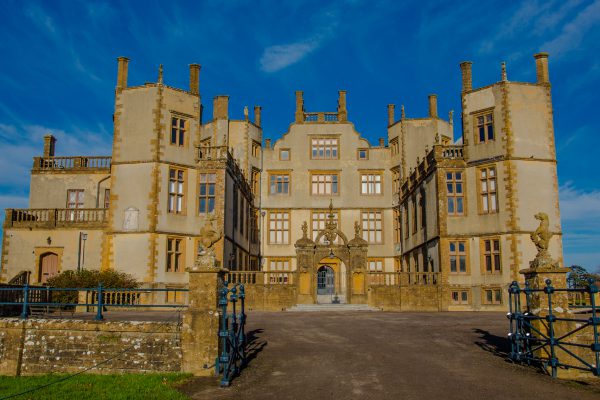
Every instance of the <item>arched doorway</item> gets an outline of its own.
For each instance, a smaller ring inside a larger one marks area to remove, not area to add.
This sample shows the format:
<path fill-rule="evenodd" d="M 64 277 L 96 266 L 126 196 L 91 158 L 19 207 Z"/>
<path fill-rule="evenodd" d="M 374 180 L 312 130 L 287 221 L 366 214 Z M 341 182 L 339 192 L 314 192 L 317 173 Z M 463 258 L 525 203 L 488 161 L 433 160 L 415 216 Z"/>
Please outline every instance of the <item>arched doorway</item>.
<path fill-rule="evenodd" d="M 49 278 L 57 274 L 58 274 L 58 255 L 55 253 L 49 252 L 41 255 L 39 263 L 39 279 L 40 283 L 46 283 Z"/>
<path fill-rule="evenodd" d="M 335 287 L 335 273 L 334 269 L 330 266 L 326 265 L 319 266 L 317 273 L 317 303 L 333 303 L 335 294 L 336 294 Z"/>

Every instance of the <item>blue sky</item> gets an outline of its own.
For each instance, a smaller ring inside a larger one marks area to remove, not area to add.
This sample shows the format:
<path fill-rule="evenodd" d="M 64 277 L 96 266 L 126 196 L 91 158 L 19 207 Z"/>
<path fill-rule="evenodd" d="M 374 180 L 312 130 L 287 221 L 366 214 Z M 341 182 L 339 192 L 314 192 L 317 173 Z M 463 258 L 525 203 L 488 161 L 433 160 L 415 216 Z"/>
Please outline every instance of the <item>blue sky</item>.
<path fill-rule="evenodd" d="M 204 118 L 209 120 L 214 95 L 230 94 L 230 116 L 241 119 L 243 106 L 262 105 L 265 137 L 278 138 L 293 120 L 295 90 L 304 90 L 307 111 L 335 111 L 338 90 L 347 89 L 349 118 L 371 143 L 386 135 L 386 104 L 404 104 L 408 118 L 426 116 L 428 94 L 437 92 L 440 116 L 453 109 L 458 124 L 460 105 L 460 61 L 473 60 L 474 86 L 484 86 L 500 79 L 500 61 L 506 61 L 509 81 L 535 81 L 534 52 L 549 51 L 558 157 L 560 194 L 566 265 L 577 263 L 594 270 L 600 263 L 600 183 L 594 167 L 600 145 L 600 120 L 596 119 L 600 84 L 600 1 L 563 0 L 513 2 L 499 1 L 424 2 L 420 1 L 189 1 L 137 1 L 121 2 L 57 0 L 43 2 L 2 0 L 0 4 L 0 145 L 3 149 L 0 164 L 0 208 L 27 206 L 31 157 L 42 152 L 42 136 L 49 131 L 58 137 L 57 155 L 110 155 L 116 56 L 130 57 L 129 84 L 134 85 L 156 80 L 158 65 L 163 63 L 165 84 L 186 88 L 188 84 L 188 63 L 201 63 L 201 92 L 206 109 Z"/>

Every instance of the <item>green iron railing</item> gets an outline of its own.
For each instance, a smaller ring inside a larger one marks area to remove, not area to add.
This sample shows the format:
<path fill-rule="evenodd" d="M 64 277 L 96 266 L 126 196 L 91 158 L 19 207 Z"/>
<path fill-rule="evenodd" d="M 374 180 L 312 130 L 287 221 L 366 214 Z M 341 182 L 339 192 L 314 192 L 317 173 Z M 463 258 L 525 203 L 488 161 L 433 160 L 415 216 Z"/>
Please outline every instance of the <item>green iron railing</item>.
<path fill-rule="evenodd" d="M 226 280 L 219 290 L 220 323 L 219 336 L 221 340 L 221 353 L 217 358 L 215 364 L 216 373 L 221 376 L 220 386 L 229 386 L 233 378 L 238 375 L 247 362 L 246 351 L 247 338 L 245 332 L 245 323 L 246 319 L 245 308 L 245 292 L 243 284 L 234 284 L 230 289 Z"/>
<path fill-rule="evenodd" d="M 30 315 L 33 307 L 43 306 L 50 310 L 80 307 L 96 310 L 95 320 L 103 320 L 105 310 L 110 307 L 133 309 L 138 308 L 143 309 L 154 308 L 163 309 L 188 307 L 186 304 L 149 303 L 140 301 L 142 294 L 150 297 L 155 293 L 186 293 L 189 289 L 167 288 L 162 289 L 118 288 L 106 288 L 100 283 L 97 287 L 89 288 L 78 288 L 32 287 L 28 284 L 16 287 L 0 287 L 0 307 L 13 309 L 19 306 L 21 319 L 27 319 Z M 90 293 L 83 302 L 79 302 L 79 296 L 80 292 Z M 70 292 L 74 295 L 69 296 Z"/>
<path fill-rule="evenodd" d="M 561 289 L 553 287 L 549 278 L 544 288 L 533 289 L 526 283 L 522 288 L 516 281 L 509 286 L 509 311 L 507 316 L 510 321 L 510 331 L 508 335 L 511 347 L 509 358 L 514 361 L 540 365 L 551 370 L 552 377 L 557 377 L 558 368 L 573 369 L 590 372 L 595 376 L 600 376 L 600 352 L 599 333 L 600 319 L 596 302 L 599 289 L 591 280 L 586 288 Z M 585 293 L 589 295 L 589 305 L 586 311 L 578 310 L 577 315 L 570 310 L 565 310 L 556 305 L 556 296 L 568 296 L 569 293 Z"/>

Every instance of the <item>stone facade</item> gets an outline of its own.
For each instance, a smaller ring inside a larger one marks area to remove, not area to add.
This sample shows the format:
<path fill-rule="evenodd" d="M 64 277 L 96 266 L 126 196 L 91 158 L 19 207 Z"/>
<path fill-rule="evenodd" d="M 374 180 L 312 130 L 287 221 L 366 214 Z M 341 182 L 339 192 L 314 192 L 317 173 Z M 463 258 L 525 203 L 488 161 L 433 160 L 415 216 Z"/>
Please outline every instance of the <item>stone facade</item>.
<path fill-rule="evenodd" d="M 497 310 L 506 308 L 508 283 L 520 279 L 518 272 L 536 253 L 528 238 L 536 227 L 530 216 L 541 211 L 549 216 L 553 237 L 549 245 L 562 263 L 562 250 L 556 162 L 547 53 L 535 55 L 537 83 L 509 82 L 504 65 L 498 82 L 473 89 L 471 62 L 462 63 L 461 130 L 456 134 L 452 110 L 446 119 L 439 117 L 437 96 L 428 96 L 429 114 L 422 118 L 408 118 L 403 105 L 397 120 L 393 103 L 387 106 L 387 137 L 372 145 L 357 132 L 347 109 L 347 92 L 340 91 L 335 112 L 307 112 L 301 91 L 295 93 L 296 108 L 290 128 L 276 142 L 262 139 L 261 108 L 255 105 L 253 123 L 244 108 L 244 120 L 229 119 L 229 97 L 215 96 L 212 122 L 203 122 L 199 82 L 200 65 L 190 64 L 190 90 L 177 89 L 164 84 L 162 71 L 158 82 L 135 87 L 127 86 L 128 59 L 119 57 L 115 105 L 112 157 L 55 157 L 56 141 L 48 135 L 43 156 L 34 158 L 29 209 L 7 211 L 4 229 L 1 279 L 6 282 L 22 270 L 31 270 L 33 282 L 42 281 L 49 254 L 58 257 L 57 271 L 78 267 L 116 269 L 131 273 L 148 287 L 188 287 L 189 275 L 184 269 L 192 265 L 203 244 L 208 220 L 221 235 L 212 248 L 218 265 L 228 269 L 228 280 L 247 284 L 250 309 L 282 309 L 294 304 L 322 302 L 367 303 L 387 309 L 468 310 Z M 87 233 L 84 255 L 80 249 L 82 232 Z"/>

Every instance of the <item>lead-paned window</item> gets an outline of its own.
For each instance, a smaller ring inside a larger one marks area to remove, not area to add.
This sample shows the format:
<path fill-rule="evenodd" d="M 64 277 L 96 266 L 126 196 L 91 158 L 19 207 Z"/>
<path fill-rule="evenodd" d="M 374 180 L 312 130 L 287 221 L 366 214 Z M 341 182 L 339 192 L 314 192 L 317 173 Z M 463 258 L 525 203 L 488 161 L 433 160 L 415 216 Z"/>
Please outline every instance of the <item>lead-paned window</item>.
<path fill-rule="evenodd" d="M 363 239 L 372 244 L 382 243 L 383 239 L 383 234 L 382 211 L 369 210 L 371 211 L 361 211 L 361 219 L 362 235 Z"/>
<path fill-rule="evenodd" d="M 479 170 L 480 178 L 480 188 L 481 210 L 482 213 L 494 213 L 498 212 L 497 183 L 496 170 L 493 166 L 488 168 L 483 168 Z"/>
<path fill-rule="evenodd" d="M 269 211 L 269 244 L 289 244 L 290 236 L 290 213 L 287 211 Z"/>
<path fill-rule="evenodd" d="M 339 176 L 337 173 L 323 174 L 319 173 L 315 173 L 311 175 L 311 195 L 335 195 L 339 194 Z"/>
<path fill-rule="evenodd" d="M 173 168 L 169 168 L 169 190 L 168 213 L 184 213 L 184 193 L 185 171 L 180 169 Z"/>
<path fill-rule="evenodd" d="M 214 211 L 215 205 L 215 197 L 216 173 L 200 173 L 199 192 L 199 213 L 209 213 Z"/>
<path fill-rule="evenodd" d="M 466 252 L 466 245 L 465 241 L 449 241 L 450 267 L 450 273 L 467 273 Z"/>
<path fill-rule="evenodd" d="M 282 194 L 286 195 L 289 194 L 290 174 L 270 174 L 270 185 L 269 194 Z"/>
<path fill-rule="evenodd" d="M 187 122 L 184 118 L 172 117 L 171 132 L 170 143 L 173 145 L 184 146 L 185 142 L 186 122 Z"/>
<path fill-rule="evenodd" d="M 382 194 L 382 173 L 362 173 L 361 176 L 361 194 L 366 195 L 378 195 Z"/>
<path fill-rule="evenodd" d="M 493 119 L 493 112 L 486 113 L 475 116 L 478 141 L 479 143 L 483 143 L 495 140 L 495 137 Z"/>
<path fill-rule="evenodd" d="M 463 171 L 450 171 L 446 173 L 447 199 L 447 207 L 449 215 L 464 215 L 464 194 Z"/>
<path fill-rule="evenodd" d="M 320 232 L 325 229 L 325 225 L 329 218 L 329 211 L 312 211 L 312 222 L 311 226 L 312 232 L 312 239 L 315 240 Z M 333 211 L 333 219 L 339 228 L 339 211 Z M 323 235 L 320 240 L 320 243 L 325 243 L 326 238 Z M 338 244 L 338 237 L 335 238 L 334 243 Z"/>
<path fill-rule="evenodd" d="M 311 138 L 311 159 L 338 159 L 339 155 L 339 140 L 336 138 Z"/>
<path fill-rule="evenodd" d="M 484 256 L 486 272 L 492 274 L 501 272 L 501 260 L 500 239 L 486 239 L 483 241 L 484 245 Z"/>
<path fill-rule="evenodd" d="M 183 248 L 184 244 L 183 239 L 179 238 L 167 238 L 167 249 L 166 272 L 182 272 L 184 267 L 183 262 L 183 255 L 184 253 Z"/>

